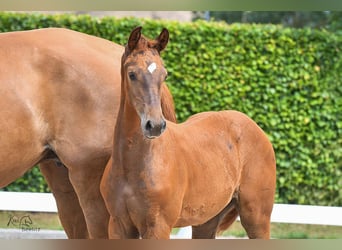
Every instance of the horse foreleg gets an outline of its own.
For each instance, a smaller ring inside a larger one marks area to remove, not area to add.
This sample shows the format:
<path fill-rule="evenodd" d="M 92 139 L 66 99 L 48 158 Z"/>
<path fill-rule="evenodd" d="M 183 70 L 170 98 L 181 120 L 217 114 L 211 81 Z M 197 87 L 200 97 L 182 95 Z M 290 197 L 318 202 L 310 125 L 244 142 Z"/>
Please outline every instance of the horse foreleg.
<path fill-rule="evenodd" d="M 80 204 L 82 208 L 85 218 L 90 238 L 108 238 L 108 228 L 109 214 L 106 208 L 104 201 L 100 192 L 100 182 L 102 177 L 104 164 L 102 161 L 102 164 L 94 165 L 79 166 L 76 168 L 70 168 L 69 172 L 69 176 L 72 184 L 79 198 Z"/>
<path fill-rule="evenodd" d="M 142 212 L 136 220 L 140 234 L 143 239 L 170 239 L 171 231 L 175 224 L 178 216 L 177 210 L 176 210 L 171 206 L 178 203 L 176 200 L 173 204 L 165 203 L 161 206 L 162 203 L 158 204 L 148 203 L 144 204 L 139 211 Z M 161 200 L 160 197 L 159 195 L 159 200 Z"/>
<path fill-rule="evenodd" d="M 39 164 L 39 168 L 45 179 L 55 198 L 57 205 L 58 211 L 58 215 L 60 219 L 62 225 L 68 237 L 72 239 L 84 239 L 89 237 L 85 220 L 82 209 L 81 209 L 78 198 L 73 187 L 70 182 L 68 174 L 68 170 L 63 166 L 56 166 L 56 162 L 52 161 L 45 161 Z"/>
<path fill-rule="evenodd" d="M 139 237 L 139 233 L 137 229 L 132 223 L 127 223 L 127 222 L 131 221 L 123 216 L 124 217 L 113 219 L 115 218 L 111 216 L 109 221 L 109 225 L 108 229 L 109 233 L 109 238 L 112 239 L 138 239 Z"/>
<path fill-rule="evenodd" d="M 138 230 L 132 221 L 127 209 L 125 197 L 123 190 L 122 191 L 123 186 L 121 178 L 117 179 L 112 175 L 112 158 L 110 158 L 104 171 L 103 176 L 101 180 L 100 189 L 102 196 L 106 204 L 107 210 L 109 211 L 110 217 L 108 227 L 108 233 L 110 239 L 137 239 L 140 235 Z"/>
<path fill-rule="evenodd" d="M 142 235 L 141 235 L 143 239 L 169 239 L 171 233 L 172 227 L 169 226 L 165 221 L 165 219 L 161 218 L 160 218 L 156 220 L 153 220 L 153 222 L 146 222 L 147 226 L 142 228 L 141 231 L 142 231 Z"/>

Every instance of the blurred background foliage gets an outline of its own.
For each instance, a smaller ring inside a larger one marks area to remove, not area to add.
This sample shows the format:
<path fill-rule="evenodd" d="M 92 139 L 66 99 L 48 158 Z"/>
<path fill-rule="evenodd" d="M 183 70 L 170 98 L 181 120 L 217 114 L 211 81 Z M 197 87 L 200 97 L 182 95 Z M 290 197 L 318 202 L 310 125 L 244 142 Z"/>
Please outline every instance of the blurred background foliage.
<path fill-rule="evenodd" d="M 228 24 L 237 23 L 246 23 L 269 24 L 279 24 L 285 27 L 300 28 L 306 28 L 325 29 L 337 33 L 342 33 L 342 12 L 340 11 L 268 11 L 205 11 L 207 12 L 201 11 L 203 12 L 193 12 L 193 20 L 202 19 L 208 20 L 223 21 L 227 22 Z"/>

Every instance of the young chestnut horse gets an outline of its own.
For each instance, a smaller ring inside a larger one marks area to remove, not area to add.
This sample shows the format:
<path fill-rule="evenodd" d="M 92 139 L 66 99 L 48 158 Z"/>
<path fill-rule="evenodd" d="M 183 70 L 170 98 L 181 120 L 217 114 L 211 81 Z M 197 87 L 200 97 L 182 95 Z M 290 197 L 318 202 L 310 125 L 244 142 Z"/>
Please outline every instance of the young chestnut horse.
<path fill-rule="evenodd" d="M 166 47 L 169 35 L 165 28 L 156 40 L 149 40 L 141 35 L 141 26 L 132 31 L 122 58 L 121 70 L 122 88 L 120 108 L 114 133 L 113 164 L 107 166 L 101 182 L 101 191 L 111 216 L 109 224 L 109 238 L 168 238 L 173 227 L 193 226 L 193 238 L 215 238 L 216 233 L 227 228 L 239 214 L 241 222 L 250 238 L 270 238 L 270 217 L 274 201 L 276 168 L 274 151 L 270 142 L 257 124 L 245 115 L 236 111 L 206 112 L 195 115 L 182 124 L 176 124 L 165 119 L 161 111 L 160 97 L 161 85 L 167 74 L 159 54 Z"/>
<path fill-rule="evenodd" d="M 4 187 L 21 176 L 29 169 L 38 163 L 56 199 L 60 219 L 69 238 L 108 238 L 108 225 L 109 215 L 99 190 L 100 180 L 113 148 L 113 134 L 119 105 L 121 80 L 120 71 L 120 62 L 124 48 L 107 40 L 65 29 L 50 28 L 31 31 L 0 33 L 0 96 L 0 118 L 0 187 Z M 163 110 L 170 119 L 175 119 L 173 100 L 165 84 L 163 84 Z"/>

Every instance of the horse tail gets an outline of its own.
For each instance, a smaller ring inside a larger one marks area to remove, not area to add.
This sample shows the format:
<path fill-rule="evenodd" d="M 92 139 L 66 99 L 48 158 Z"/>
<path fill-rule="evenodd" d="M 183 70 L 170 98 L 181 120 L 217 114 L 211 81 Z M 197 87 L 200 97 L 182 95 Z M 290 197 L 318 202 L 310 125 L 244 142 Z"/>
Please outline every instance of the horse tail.
<path fill-rule="evenodd" d="M 238 215 L 237 207 L 236 209 L 235 207 L 230 211 L 222 218 L 217 231 L 217 234 L 219 234 L 224 231 L 227 230 L 236 219 Z"/>
<path fill-rule="evenodd" d="M 162 85 L 161 94 L 161 106 L 164 117 L 168 120 L 176 123 L 177 121 L 175 110 L 174 101 L 171 93 L 166 84 L 167 83 L 163 83 Z"/>

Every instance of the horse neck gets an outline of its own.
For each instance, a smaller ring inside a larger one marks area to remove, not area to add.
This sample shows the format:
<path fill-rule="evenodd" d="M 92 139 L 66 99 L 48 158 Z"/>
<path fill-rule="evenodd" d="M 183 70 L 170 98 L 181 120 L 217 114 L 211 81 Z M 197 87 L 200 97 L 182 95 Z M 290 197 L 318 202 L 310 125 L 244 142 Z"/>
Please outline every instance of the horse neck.
<path fill-rule="evenodd" d="M 132 105 L 131 104 L 127 96 L 125 91 L 121 91 L 121 99 L 120 106 L 115 129 L 115 138 L 122 141 L 128 138 L 130 139 L 134 136 L 136 136 L 140 131 L 141 136 L 143 136 L 140 130 L 141 130 L 140 125 L 140 119 L 136 111 Z M 124 85 L 122 85 L 122 89 L 124 89 Z"/>
<path fill-rule="evenodd" d="M 131 137 L 131 133 L 139 128 L 140 120 L 135 110 L 129 101 L 126 91 L 125 75 L 124 66 L 124 62 L 127 56 L 126 52 L 122 55 L 121 62 L 121 88 L 120 103 L 118 115 L 115 127 L 114 140 L 114 146 L 120 140 Z M 114 147 L 114 151 L 115 149 L 117 147 Z"/>
<path fill-rule="evenodd" d="M 141 129 L 140 123 L 140 119 L 137 113 L 134 108 L 130 103 L 127 96 L 123 95 L 121 98 L 123 99 L 121 103 L 116 125 L 115 130 L 114 138 L 113 157 L 117 165 L 116 166 L 127 174 L 133 174 L 133 175 L 137 173 L 136 169 L 138 168 L 141 169 L 146 167 L 141 159 L 144 156 L 150 155 L 153 143 L 153 140 L 145 139 Z M 136 158 L 139 159 L 140 164 L 137 164 Z"/>

